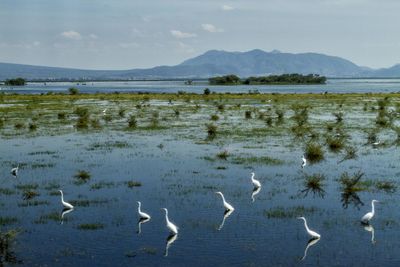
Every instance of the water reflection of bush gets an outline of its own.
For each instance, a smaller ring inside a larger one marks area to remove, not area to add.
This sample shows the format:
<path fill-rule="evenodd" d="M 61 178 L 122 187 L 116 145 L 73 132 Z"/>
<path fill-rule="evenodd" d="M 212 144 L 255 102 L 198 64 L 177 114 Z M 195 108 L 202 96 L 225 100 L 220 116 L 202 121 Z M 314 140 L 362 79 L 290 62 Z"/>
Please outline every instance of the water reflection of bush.
<path fill-rule="evenodd" d="M 345 209 L 347 209 L 349 205 L 349 204 L 353 206 L 359 210 L 361 206 L 365 205 L 364 204 L 361 200 L 357 193 L 353 192 L 345 191 L 346 192 L 342 192 L 341 197 L 342 207 Z"/>
<path fill-rule="evenodd" d="M 0 266 L 4 266 L 2 265 L 7 263 L 12 264 L 18 264 L 22 263 L 22 261 L 17 259 L 15 253 L 12 249 L 12 243 L 14 239 L 17 234 L 17 230 L 11 230 L 4 233 L 0 232 Z"/>

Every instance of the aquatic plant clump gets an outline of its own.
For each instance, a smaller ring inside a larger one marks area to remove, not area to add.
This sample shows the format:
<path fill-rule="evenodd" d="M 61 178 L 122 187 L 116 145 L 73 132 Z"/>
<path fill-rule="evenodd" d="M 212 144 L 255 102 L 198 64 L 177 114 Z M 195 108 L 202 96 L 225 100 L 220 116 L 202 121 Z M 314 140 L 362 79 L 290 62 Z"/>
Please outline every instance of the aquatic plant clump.
<path fill-rule="evenodd" d="M 324 153 L 322 148 L 321 145 L 320 145 L 316 143 L 308 143 L 306 147 L 305 154 L 306 158 L 312 163 L 315 163 L 320 161 L 324 159 Z"/>

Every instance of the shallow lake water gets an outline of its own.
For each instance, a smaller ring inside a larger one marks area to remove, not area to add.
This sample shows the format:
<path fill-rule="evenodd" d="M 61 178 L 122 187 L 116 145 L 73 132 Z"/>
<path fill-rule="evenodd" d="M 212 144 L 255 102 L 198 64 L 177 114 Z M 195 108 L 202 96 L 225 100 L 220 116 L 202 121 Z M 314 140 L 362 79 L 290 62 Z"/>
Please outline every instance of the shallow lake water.
<path fill-rule="evenodd" d="M 14 223 L 2 226 L 2 231 L 11 228 L 21 229 L 11 249 L 17 261 L 26 266 L 42 265 L 55 266 L 124 266 L 128 265 L 145 266 L 387 266 L 398 266 L 400 262 L 400 214 L 398 194 L 375 190 L 363 191 L 347 198 L 343 196 L 338 179 L 343 172 L 351 174 L 362 171 L 369 180 L 395 180 L 399 177 L 398 164 L 400 155 L 395 147 L 374 149 L 370 146 L 360 146 L 358 158 L 337 164 L 341 156 L 329 152 L 323 162 L 301 168 L 301 146 L 294 146 L 290 138 L 266 138 L 262 146 L 251 148 L 252 141 L 235 142 L 223 147 L 236 155 L 270 156 L 282 160 L 283 164 L 270 165 L 253 163 L 235 164 L 228 160 L 206 160 L 220 152 L 221 147 L 212 143 L 200 143 L 177 137 L 173 132 L 141 134 L 113 131 L 89 134 L 75 133 L 56 136 L 20 137 L 2 139 L 0 152 L 1 194 L 1 217 L 12 217 L 16 219 Z M 304 176 L 319 173 L 326 175 L 322 192 L 304 192 Z M 168 207 L 170 219 L 180 228 L 176 240 L 168 239 L 163 210 Z M 320 233 L 322 239 L 311 243 L 305 256 L 309 238 L 298 216 L 306 216 L 310 228 Z M 360 218 L 371 209 L 370 202 L 377 198 L 376 215 L 368 228 L 360 224 Z M 75 209 L 61 218 L 62 210 L 58 189 L 62 189 L 66 201 L 77 203 Z M 150 221 L 142 224 L 138 233 L 137 201 L 142 201 L 142 209 L 152 216 Z M 223 191 L 227 201 L 236 208 L 224 221 L 224 207 L 216 191 Z M 30 200 L 23 200 L 23 185 L 35 185 L 39 195 Z M 263 184 L 261 191 L 252 199 L 251 170 Z M 91 175 L 90 181 L 79 184 L 74 176 L 78 170 L 87 170 Z M 18 177 L 14 179 L 9 170 L 18 163 L 21 164 Z M 82 225 L 96 224 L 98 229 L 81 229 Z M 140 182 L 141 186 L 128 187 L 128 181 Z M 5 195 L 4 189 L 11 190 Z"/>
<path fill-rule="evenodd" d="M 186 85 L 184 81 L 129 81 L 121 82 L 117 81 L 103 82 L 89 82 L 85 83 L 65 82 L 29 83 L 25 86 L 21 87 L 8 87 L 2 86 L 0 92 L 26 94 L 37 94 L 51 92 L 62 92 L 67 93 L 70 87 L 78 88 L 83 93 L 107 93 L 118 92 L 122 93 L 133 92 L 164 93 L 176 93 L 180 91 L 195 93 L 203 93 L 204 88 L 208 87 L 211 91 L 216 92 L 246 93 L 250 91 L 257 91 L 261 93 L 322 93 L 326 92 L 331 93 L 388 93 L 400 91 L 400 79 L 328 79 L 326 84 L 320 85 L 249 85 L 227 86 L 217 86 L 209 85 L 206 80 L 194 81 L 194 85 Z"/>

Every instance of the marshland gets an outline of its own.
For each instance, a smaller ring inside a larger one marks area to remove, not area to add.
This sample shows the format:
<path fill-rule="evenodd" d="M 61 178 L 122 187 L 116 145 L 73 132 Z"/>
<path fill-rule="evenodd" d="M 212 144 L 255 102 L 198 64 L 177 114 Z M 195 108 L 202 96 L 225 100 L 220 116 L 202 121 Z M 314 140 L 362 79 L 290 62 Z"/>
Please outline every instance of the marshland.
<path fill-rule="evenodd" d="M 0 253 L 0 262 L 30 265 L 137 265 L 141 266 L 164 265 L 184 266 L 231 265 L 252 266 L 256 265 L 287 266 L 300 265 L 317 266 L 334 265 L 397 266 L 400 261 L 397 251 L 400 241 L 400 210 L 398 206 L 400 123 L 400 93 L 306 93 L 302 94 L 218 93 L 103 93 L 83 94 L 78 91 L 60 94 L 0 94 L 0 170 L 2 182 L 0 186 Z M 303 258 L 308 237 L 298 216 L 306 217 L 310 227 L 322 235 L 321 240 L 309 247 L 307 257 Z M 163 210 L 168 207 L 170 219 L 180 228 L 177 240 L 169 240 Z M 377 199 L 376 214 L 368 227 L 360 225 L 360 218 L 371 209 L 371 199 Z M 224 207 L 216 191 L 221 191 L 236 210 L 224 219 Z M 138 227 L 137 201 L 141 201 L 142 207 L 152 218 Z M 76 208 L 66 214 L 60 201 L 59 189 L 64 191 L 64 198 Z M 254 195 L 249 174 L 253 172 L 262 185 L 261 190 Z M 10 169 L 19 165 L 18 177 L 11 176 Z M 308 160 L 302 169 L 302 155 Z M 371 225 L 374 232 L 374 242 L 371 242 Z"/>

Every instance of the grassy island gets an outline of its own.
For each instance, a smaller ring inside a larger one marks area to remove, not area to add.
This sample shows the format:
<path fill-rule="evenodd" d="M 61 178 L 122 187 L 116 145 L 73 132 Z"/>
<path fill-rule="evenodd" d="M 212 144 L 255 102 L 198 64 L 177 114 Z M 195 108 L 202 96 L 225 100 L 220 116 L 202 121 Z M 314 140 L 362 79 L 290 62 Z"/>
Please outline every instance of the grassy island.
<path fill-rule="evenodd" d="M 250 77 L 242 79 L 235 75 L 230 75 L 220 76 L 209 78 L 209 84 L 214 85 L 263 85 L 263 84 L 267 85 L 272 84 L 272 85 L 289 84 L 326 84 L 326 77 L 315 74 L 304 75 L 300 74 L 283 74 L 281 75 L 274 75 L 266 76 Z"/>

